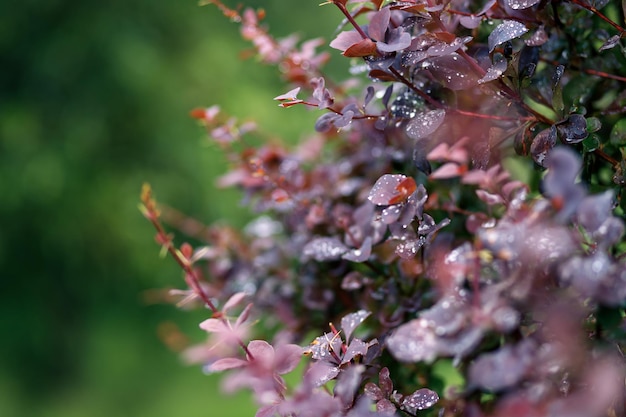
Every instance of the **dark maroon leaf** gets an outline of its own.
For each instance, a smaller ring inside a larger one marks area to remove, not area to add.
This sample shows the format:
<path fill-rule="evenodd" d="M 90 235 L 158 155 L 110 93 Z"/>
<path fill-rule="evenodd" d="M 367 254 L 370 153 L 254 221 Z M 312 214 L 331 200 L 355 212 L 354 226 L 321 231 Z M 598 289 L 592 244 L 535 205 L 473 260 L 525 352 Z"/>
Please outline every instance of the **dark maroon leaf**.
<path fill-rule="evenodd" d="M 548 154 L 554 147 L 556 145 L 557 133 L 555 126 L 552 126 L 538 133 L 533 139 L 530 150 L 531 156 L 538 165 L 546 167 L 545 161 Z"/>
<path fill-rule="evenodd" d="M 586 118 L 580 114 L 571 114 L 564 122 L 560 122 L 557 126 L 558 134 L 568 143 L 581 143 L 588 135 Z"/>

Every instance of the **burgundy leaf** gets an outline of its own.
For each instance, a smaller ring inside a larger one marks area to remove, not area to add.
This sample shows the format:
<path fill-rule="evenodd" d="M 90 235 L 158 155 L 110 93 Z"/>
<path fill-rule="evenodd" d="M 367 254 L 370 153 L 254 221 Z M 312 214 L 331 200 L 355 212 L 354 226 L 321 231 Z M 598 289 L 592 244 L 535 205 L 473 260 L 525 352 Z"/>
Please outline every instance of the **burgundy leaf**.
<path fill-rule="evenodd" d="M 377 44 L 369 39 L 362 39 L 362 40 L 352 45 L 343 52 L 343 55 L 347 57 L 363 57 L 373 55 L 376 53 Z"/>

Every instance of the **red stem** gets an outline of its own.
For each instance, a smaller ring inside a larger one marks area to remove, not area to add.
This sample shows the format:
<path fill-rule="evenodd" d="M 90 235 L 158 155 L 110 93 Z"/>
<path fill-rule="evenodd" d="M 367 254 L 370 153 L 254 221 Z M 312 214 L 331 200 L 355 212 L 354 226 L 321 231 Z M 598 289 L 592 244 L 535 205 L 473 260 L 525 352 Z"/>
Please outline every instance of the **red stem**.
<path fill-rule="evenodd" d="M 196 273 L 188 259 L 181 254 L 174 246 L 171 239 L 165 231 L 159 220 L 159 214 L 156 209 L 154 201 L 149 196 L 150 192 L 144 190 L 143 200 L 145 211 L 145 215 L 156 230 L 158 241 L 163 243 L 171 257 L 174 259 L 185 273 L 187 283 L 191 286 L 193 290 L 201 299 L 214 315 L 219 316 L 221 313 L 202 288 Z M 241 339 L 238 339 L 238 344 L 251 361 L 254 357 Z M 230 327 L 230 324 L 226 318 L 222 316 L 220 319 L 226 326 Z"/>
<path fill-rule="evenodd" d="M 333 1 L 334 4 L 339 8 L 346 18 L 348 20 L 361 36 L 364 39 L 369 39 L 369 38 L 351 14 L 347 9 L 344 4 L 338 1 Z"/>

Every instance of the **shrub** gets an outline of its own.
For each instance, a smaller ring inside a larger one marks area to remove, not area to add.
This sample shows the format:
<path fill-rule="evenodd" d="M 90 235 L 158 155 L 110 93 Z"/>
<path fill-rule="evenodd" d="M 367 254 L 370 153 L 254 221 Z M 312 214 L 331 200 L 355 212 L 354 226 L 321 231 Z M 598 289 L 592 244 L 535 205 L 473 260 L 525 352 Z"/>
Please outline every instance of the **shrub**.
<path fill-rule="evenodd" d="M 489 0 L 483 6 L 467 0 L 329 0 L 326 7 L 336 7 L 343 27 L 330 43 L 334 52 L 319 52 L 323 40 L 274 39 L 261 23 L 263 11 L 232 9 L 217 0 L 207 0 L 240 25 L 242 36 L 252 42 L 261 61 L 279 67 L 291 90 L 274 98 L 283 107 L 307 107 L 321 113 L 309 135 L 295 147 L 273 142 L 250 147 L 245 137 L 255 134 L 254 127 L 224 115 L 217 106 L 192 111 L 234 165 L 219 184 L 241 189 L 257 217 L 241 231 L 221 225 L 210 228 L 205 246 L 176 245 L 163 226 L 149 186 L 144 186 L 142 211 L 157 229 L 157 241 L 181 265 L 188 288 L 175 292 L 184 304 L 205 305 L 212 313 L 199 327 L 209 334 L 207 342 L 184 351 L 188 360 L 201 363 L 207 372 L 228 371 L 223 383 L 226 390 L 250 389 L 259 405 L 257 416 L 344 416 L 390 415 L 459 416 L 624 416 L 624 350 L 626 339 L 626 244 L 624 240 L 626 110 L 624 29 L 618 24 L 624 13 L 615 2 L 583 0 Z M 330 79 L 323 67 L 338 51 L 351 60 L 350 72 L 344 80 Z M 290 385 L 281 377 L 301 364 L 302 374 Z"/>

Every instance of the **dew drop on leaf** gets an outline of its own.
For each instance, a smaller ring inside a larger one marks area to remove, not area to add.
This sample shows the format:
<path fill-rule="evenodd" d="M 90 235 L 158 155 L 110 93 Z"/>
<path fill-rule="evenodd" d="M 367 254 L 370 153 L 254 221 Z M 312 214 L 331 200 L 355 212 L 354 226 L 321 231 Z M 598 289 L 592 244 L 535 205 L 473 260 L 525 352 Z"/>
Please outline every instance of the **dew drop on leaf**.
<path fill-rule="evenodd" d="M 341 319 L 341 327 L 344 333 L 346 340 L 348 340 L 355 328 L 361 324 L 371 313 L 365 310 L 360 310 L 356 312 L 349 314 L 345 316 Z"/>
<path fill-rule="evenodd" d="M 369 201 L 376 205 L 388 205 L 392 204 L 392 200 L 399 196 L 400 194 L 398 187 L 402 182 L 408 178 L 404 175 L 400 174 L 385 174 L 378 179 L 367 197 Z"/>
<path fill-rule="evenodd" d="M 492 31 L 488 38 L 489 51 L 492 52 L 499 45 L 510 40 L 517 38 L 525 34 L 528 30 L 524 24 L 516 21 L 510 20 L 505 20 Z"/>
<path fill-rule="evenodd" d="M 342 255 L 348 251 L 348 248 L 336 238 L 326 237 L 320 237 L 312 240 L 303 247 L 303 257 L 315 259 L 317 261 L 326 261 L 339 259 Z"/>
<path fill-rule="evenodd" d="M 420 139 L 425 137 L 436 131 L 443 122 L 445 118 L 446 113 L 444 109 L 438 109 L 425 112 L 419 114 L 408 123 L 406 130 L 408 136 L 413 139 Z"/>
<path fill-rule="evenodd" d="M 508 6 L 515 10 L 520 10 L 529 8 L 540 2 L 542 0 L 507 0 Z"/>
<path fill-rule="evenodd" d="M 411 414 L 415 414 L 416 410 L 422 410 L 427 409 L 433 406 L 439 399 L 438 393 L 426 388 L 422 388 L 407 396 L 403 398 L 402 403 L 402 408 Z"/>
<path fill-rule="evenodd" d="M 549 151 L 555 146 L 557 137 L 556 132 L 556 128 L 553 126 L 538 133 L 532 142 L 530 151 L 532 157 L 537 164 L 545 167 L 544 162 Z"/>

